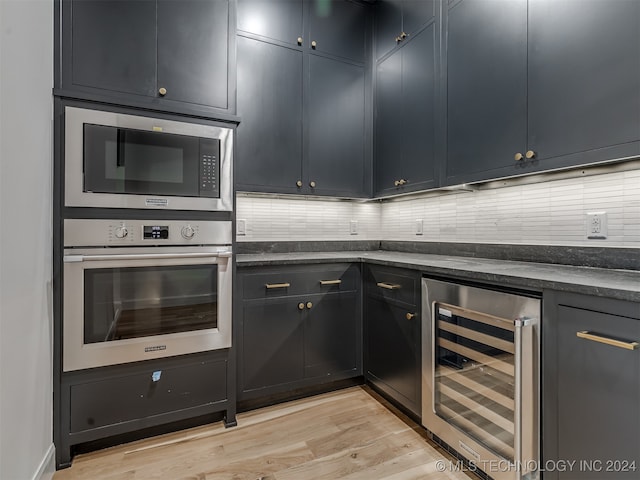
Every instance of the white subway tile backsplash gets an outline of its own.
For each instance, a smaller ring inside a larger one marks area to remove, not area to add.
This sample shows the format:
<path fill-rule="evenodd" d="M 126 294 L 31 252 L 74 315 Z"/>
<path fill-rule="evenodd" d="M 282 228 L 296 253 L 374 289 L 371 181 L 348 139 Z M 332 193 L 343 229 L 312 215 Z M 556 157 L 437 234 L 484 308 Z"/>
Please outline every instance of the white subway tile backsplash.
<path fill-rule="evenodd" d="M 237 201 L 237 218 L 246 219 L 246 235 L 237 241 L 318 240 L 381 240 L 532 244 L 594 246 L 640 247 L 640 169 L 522 185 L 472 191 L 444 192 L 440 195 L 431 194 L 388 200 L 381 202 L 341 201 L 306 198 L 271 197 L 239 195 Z M 607 211 L 609 237 L 605 240 L 586 240 L 586 214 L 591 211 Z M 423 235 L 415 235 L 415 223 L 417 219 L 423 219 Z M 351 235 L 349 227 L 351 219 L 358 221 L 358 235 Z"/>

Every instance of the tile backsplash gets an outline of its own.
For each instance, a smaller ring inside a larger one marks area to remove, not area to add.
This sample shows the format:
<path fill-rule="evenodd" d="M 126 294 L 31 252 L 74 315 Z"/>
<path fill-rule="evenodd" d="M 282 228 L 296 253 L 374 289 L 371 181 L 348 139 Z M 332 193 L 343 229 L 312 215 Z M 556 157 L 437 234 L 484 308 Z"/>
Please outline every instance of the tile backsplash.
<path fill-rule="evenodd" d="M 238 241 L 375 240 L 561 245 L 582 246 L 640 247 L 640 169 L 497 188 L 446 192 L 436 195 L 431 193 L 388 200 L 381 202 L 341 201 L 279 196 L 264 197 L 239 194 L 237 201 L 237 218 L 246 220 L 246 236 L 238 236 Z M 608 237 L 604 240 L 587 240 L 586 235 L 586 212 L 606 211 L 608 219 Z M 357 223 L 357 235 L 350 235 L 350 223 L 354 219 Z M 420 219 L 423 225 L 423 235 L 416 235 L 416 222 Z"/>

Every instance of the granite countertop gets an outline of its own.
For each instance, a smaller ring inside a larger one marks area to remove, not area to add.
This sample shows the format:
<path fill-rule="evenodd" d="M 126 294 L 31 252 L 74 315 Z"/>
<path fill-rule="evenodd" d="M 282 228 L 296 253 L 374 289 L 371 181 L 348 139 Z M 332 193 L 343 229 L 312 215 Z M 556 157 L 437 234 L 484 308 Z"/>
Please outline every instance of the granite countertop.
<path fill-rule="evenodd" d="M 414 269 L 425 273 L 478 281 L 540 291 L 544 289 L 550 289 L 640 302 L 640 271 L 596 268 L 481 258 L 386 251 L 314 252 L 243 254 L 237 255 L 236 259 L 238 267 L 341 262 L 360 262 Z"/>

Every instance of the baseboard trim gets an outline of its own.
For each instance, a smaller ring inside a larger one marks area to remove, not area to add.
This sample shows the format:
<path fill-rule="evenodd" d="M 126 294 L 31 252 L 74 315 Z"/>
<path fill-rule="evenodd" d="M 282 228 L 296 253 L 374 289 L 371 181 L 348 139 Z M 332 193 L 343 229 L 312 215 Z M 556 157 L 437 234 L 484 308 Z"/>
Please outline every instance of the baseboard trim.
<path fill-rule="evenodd" d="M 55 472 L 55 447 L 53 442 L 49 447 L 42 460 L 37 470 L 31 480 L 52 480 Z"/>

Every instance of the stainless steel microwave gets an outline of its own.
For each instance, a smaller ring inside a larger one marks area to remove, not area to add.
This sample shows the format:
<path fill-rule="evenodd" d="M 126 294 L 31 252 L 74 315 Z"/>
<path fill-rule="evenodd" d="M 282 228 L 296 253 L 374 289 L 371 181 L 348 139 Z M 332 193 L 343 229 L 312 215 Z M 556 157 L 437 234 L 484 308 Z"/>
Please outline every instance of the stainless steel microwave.
<path fill-rule="evenodd" d="M 66 106 L 65 111 L 65 207 L 82 207 L 223 211 L 232 211 L 232 171 L 233 132 L 230 128 Z"/>

